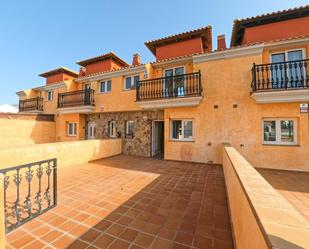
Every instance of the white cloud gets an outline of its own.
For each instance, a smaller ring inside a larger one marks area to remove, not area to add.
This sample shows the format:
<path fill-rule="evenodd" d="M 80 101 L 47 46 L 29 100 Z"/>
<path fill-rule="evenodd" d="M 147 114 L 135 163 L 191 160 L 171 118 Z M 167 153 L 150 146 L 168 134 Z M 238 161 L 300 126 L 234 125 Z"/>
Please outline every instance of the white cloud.
<path fill-rule="evenodd" d="M 7 104 L 2 104 L 4 105 L 0 105 L 0 113 L 16 113 L 18 112 L 18 108 L 15 106 Z"/>

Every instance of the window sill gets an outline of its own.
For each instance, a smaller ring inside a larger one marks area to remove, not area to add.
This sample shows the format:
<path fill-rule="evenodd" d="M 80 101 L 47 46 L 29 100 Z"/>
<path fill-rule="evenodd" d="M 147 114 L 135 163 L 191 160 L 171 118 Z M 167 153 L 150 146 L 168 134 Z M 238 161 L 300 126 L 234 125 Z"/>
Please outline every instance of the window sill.
<path fill-rule="evenodd" d="M 77 135 L 67 135 L 67 137 L 77 137 Z"/>
<path fill-rule="evenodd" d="M 195 140 L 193 139 L 186 139 L 188 140 L 184 139 L 169 139 L 170 142 L 195 142 Z"/>
<path fill-rule="evenodd" d="M 95 94 L 97 95 L 105 94 L 112 93 L 112 91 L 111 91 L 107 91 L 109 92 L 99 92 Z"/>
<path fill-rule="evenodd" d="M 291 147 L 300 147 L 300 145 L 298 144 L 287 144 L 273 143 L 262 143 L 263 146 L 276 146 Z"/>

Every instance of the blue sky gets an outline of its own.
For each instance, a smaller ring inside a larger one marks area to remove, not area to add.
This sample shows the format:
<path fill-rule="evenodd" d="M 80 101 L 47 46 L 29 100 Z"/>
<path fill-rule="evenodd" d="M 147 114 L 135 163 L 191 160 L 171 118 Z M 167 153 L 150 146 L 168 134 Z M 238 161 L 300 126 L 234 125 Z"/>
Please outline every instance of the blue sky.
<path fill-rule="evenodd" d="M 143 63 L 155 59 L 144 45 L 145 41 L 158 38 L 212 24 L 214 43 L 218 34 L 226 34 L 227 44 L 229 44 L 233 20 L 297 6 L 308 4 L 308 0 L 235 0 L 231 1 L 223 0 L 210 1 L 204 0 L 176 0 L 172 1 L 162 0 L 151 1 L 99 0 L 80 1 L 76 0 L 41 0 L 17 1 L 1 1 L 0 16 L 0 104 L 13 104 L 18 102 L 16 91 L 44 85 L 44 79 L 38 76 L 39 73 L 53 69 L 60 66 L 65 66 L 78 71 L 78 66 L 74 63 L 79 60 L 112 51 L 129 63 L 133 60 L 131 55 L 137 52 L 141 53 Z"/>

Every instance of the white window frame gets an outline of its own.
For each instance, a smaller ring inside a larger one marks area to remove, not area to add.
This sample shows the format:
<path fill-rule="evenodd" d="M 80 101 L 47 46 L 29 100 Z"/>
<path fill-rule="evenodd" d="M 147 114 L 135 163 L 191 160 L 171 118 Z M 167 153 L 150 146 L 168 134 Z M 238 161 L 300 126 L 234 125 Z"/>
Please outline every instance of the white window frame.
<path fill-rule="evenodd" d="M 170 140 L 173 141 L 194 141 L 194 120 L 192 119 L 171 119 L 170 122 Z M 182 125 L 181 131 L 181 135 L 179 139 L 176 139 L 172 137 L 173 133 L 173 121 L 181 121 L 181 127 Z M 190 138 L 184 138 L 184 122 L 188 122 L 186 121 L 191 121 L 192 123 L 192 137 Z"/>
<path fill-rule="evenodd" d="M 54 93 L 51 89 L 50 91 L 47 91 L 47 101 L 53 101 L 53 97 Z"/>
<path fill-rule="evenodd" d="M 73 137 L 77 136 L 77 123 L 73 122 L 69 122 L 67 125 L 67 135 L 71 137 Z M 72 125 L 72 129 L 73 133 L 70 133 L 70 125 Z"/>
<path fill-rule="evenodd" d="M 138 76 L 140 81 L 141 78 L 139 74 L 135 74 L 137 75 L 125 76 L 124 79 L 124 90 L 127 91 L 134 89 L 136 86 L 134 86 L 134 77 Z M 126 88 L 126 80 L 127 78 L 131 78 L 131 86 L 130 88 Z"/>
<path fill-rule="evenodd" d="M 297 137 L 298 139 L 297 134 L 298 126 L 297 119 L 293 118 L 263 118 L 262 121 L 262 144 L 267 145 L 285 145 L 287 146 L 292 145 L 296 145 L 298 144 Z M 281 121 L 286 121 L 284 120 L 289 120 L 293 121 L 293 142 L 282 142 L 281 139 Z M 276 133 L 276 141 L 265 141 L 264 138 L 264 121 L 275 121 Z"/>
<path fill-rule="evenodd" d="M 111 122 L 110 120 L 108 126 L 109 124 L 109 137 L 112 138 L 116 138 L 117 136 L 117 134 L 116 121 L 112 120 Z M 115 130 L 115 134 L 113 134 L 112 124 L 114 124 Z"/>
<path fill-rule="evenodd" d="M 299 51 L 301 50 L 302 52 L 302 56 L 303 56 L 302 60 L 305 60 L 306 58 L 306 52 L 305 48 L 293 48 L 295 49 L 281 50 L 275 51 L 270 53 L 269 56 L 269 60 L 271 64 L 272 62 L 272 55 L 280 54 L 284 53 L 285 55 L 285 63 L 288 56 L 288 52 Z"/>
<path fill-rule="evenodd" d="M 134 121 L 132 120 L 128 120 L 130 121 L 126 121 L 126 136 L 133 136 L 134 134 Z M 132 124 L 133 122 L 133 129 L 132 134 L 129 134 L 129 124 Z"/>
<path fill-rule="evenodd" d="M 112 80 L 104 80 L 105 81 L 100 81 L 99 84 L 99 92 L 100 94 L 109 93 L 112 91 Z M 107 87 L 107 83 L 110 81 L 111 83 L 111 88 L 108 92 Z M 102 87 L 101 89 L 102 83 L 105 83 L 105 87 L 103 92 L 102 89 Z"/>

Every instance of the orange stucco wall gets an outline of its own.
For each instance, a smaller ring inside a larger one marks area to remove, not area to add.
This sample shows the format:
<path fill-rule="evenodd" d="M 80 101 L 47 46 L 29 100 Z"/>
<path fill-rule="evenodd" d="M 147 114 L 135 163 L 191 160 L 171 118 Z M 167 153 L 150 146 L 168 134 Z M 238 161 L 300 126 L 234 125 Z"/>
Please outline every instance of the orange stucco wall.
<path fill-rule="evenodd" d="M 308 114 L 300 114 L 299 107 L 299 103 L 263 104 L 257 104 L 250 96 L 251 89 L 250 84 L 252 79 L 251 72 L 252 65 L 254 62 L 258 64 L 262 63 L 262 54 L 252 56 L 244 56 L 236 58 L 224 59 L 210 61 L 194 65 L 195 71 L 201 69 L 203 89 L 203 100 L 198 107 L 165 109 L 165 159 L 205 162 L 222 163 L 221 146 L 221 142 L 229 142 L 244 155 L 249 162 L 256 167 L 309 170 L 309 123 Z M 262 118 L 294 118 L 298 120 L 298 130 L 299 138 L 297 146 L 275 146 L 262 144 Z M 192 142 L 180 142 L 170 141 L 170 120 L 174 118 L 185 119 L 183 118 L 193 119 L 195 140 Z M 217 110 L 213 107 L 217 105 Z M 237 108 L 232 107 L 236 104 Z"/>
<path fill-rule="evenodd" d="M 46 84 L 50 84 L 66 80 L 70 80 L 75 78 L 71 76 L 66 74 L 60 73 L 62 74 L 58 74 L 50 76 L 46 78 Z"/>
<path fill-rule="evenodd" d="M 55 116 L 56 128 L 56 141 L 60 142 L 71 141 L 84 140 L 85 138 L 85 128 L 86 130 L 85 114 L 59 114 Z M 77 135 L 75 136 L 68 136 L 67 130 L 68 128 L 68 123 L 77 123 Z"/>
<path fill-rule="evenodd" d="M 110 59 L 108 60 L 106 60 L 90 64 L 86 66 L 86 75 L 94 74 L 95 73 L 102 72 L 106 71 L 120 68 L 121 66 L 116 63 Z"/>
<path fill-rule="evenodd" d="M 301 35 L 307 35 L 309 32 L 309 17 L 300 18 L 284 21 L 263 25 L 247 28 L 246 27 L 243 39 L 242 44 L 254 43 L 255 42 L 266 41 L 286 38 L 288 32 L 288 37 L 293 37 Z"/>
<path fill-rule="evenodd" d="M 157 60 L 158 60 L 175 57 L 180 56 L 193 54 L 203 52 L 202 42 L 201 38 L 197 38 L 188 40 L 184 41 L 179 42 L 166 45 L 156 48 L 156 56 Z"/>

